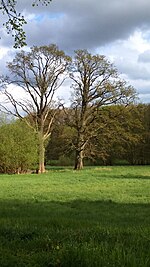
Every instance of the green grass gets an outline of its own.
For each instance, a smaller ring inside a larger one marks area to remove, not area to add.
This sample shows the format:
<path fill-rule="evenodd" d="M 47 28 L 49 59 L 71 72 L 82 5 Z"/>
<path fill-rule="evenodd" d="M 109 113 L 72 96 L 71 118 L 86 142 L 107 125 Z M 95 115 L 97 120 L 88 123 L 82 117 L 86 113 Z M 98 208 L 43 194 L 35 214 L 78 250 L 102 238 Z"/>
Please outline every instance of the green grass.
<path fill-rule="evenodd" d="M 0 175 L 0 266 L 18 267 L 33 267 L 66 266 L 73 267 L 83 266 L 91 267 L 104 266 L 116 267 L 120 266 L 141 267 L 150 267 L 150 166 L 134 167 L 99 167 L 87 168 L 81 172 L 63 168 L 53 169 L 49 170 L 47 174 L 39 175 L 34 174 L 28 175 Z"/>

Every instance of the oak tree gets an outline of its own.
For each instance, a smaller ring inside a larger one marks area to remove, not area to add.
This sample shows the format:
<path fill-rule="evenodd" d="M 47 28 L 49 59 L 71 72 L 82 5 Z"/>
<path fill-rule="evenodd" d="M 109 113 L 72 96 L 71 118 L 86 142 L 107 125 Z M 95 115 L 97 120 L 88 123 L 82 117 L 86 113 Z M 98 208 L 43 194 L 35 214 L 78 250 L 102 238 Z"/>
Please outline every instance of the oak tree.
<path fill-rule="evenodd" d="M 8 63 L 8 68 L 10 72 L 10 75 L 4 79 L 3 84 L 4 88 L 2 93 L 3 93 L 6 99 L 7 103 L 9 102 L 12 106 L 8 106 L 5 102 L 0 104 L 1 110 L 2 110 L 17 117 L 25 120 L 27 124 L 34 128 L 38 135 L 39 143 L 39 172 L 43 173 L 45 170 L 44 162 L 45 152 L 45 143 L 49 136 L 50 136 L 53 123 L 56 114 L 59 108 L 60 104 L 55 104 L 54 99 L 54 95 L 56 91 L 64 81 L 68 66 L 70 62 L 70 57 L 66 56 L 64 52 L 58 49 L 57 45 L 48 45 L 50 46 L 32 47 L 30 52 L 23 51 L 16 53 L 16 55 L 12 62 Z M 21 89 L 22 88 L 25 95 L 24 99 L 17 98 L 12 91 L 9 90 L 8 84 L 13 84 Z"/>
<path fill-rule="evenodd" d="M 102 55 L 93 55 L 86 50 L 76 50 L 75 55 L 70 76 L 73 81 L 72 88 L 73 86 L 74 92 L 71 108 L 73 111 L 72 121 L 73 121 L 72 125 L 76 130 L 76 139 L 74 143 L 75 148 L 76 152 L 75 161 L 75 169 L 83 169 L 83 161 L 85 148 L 89 142 L 92 137 L 96 135 L 97 128 L 94 128 L 93 122 L 95 121 L 98 115 L 100 107 L 107 106 L 105 105 L 120 104 L 127 105 L 133 101 L 136 94 L 135 89 L 120 78 L 118 72 L 114 66 Z"/>

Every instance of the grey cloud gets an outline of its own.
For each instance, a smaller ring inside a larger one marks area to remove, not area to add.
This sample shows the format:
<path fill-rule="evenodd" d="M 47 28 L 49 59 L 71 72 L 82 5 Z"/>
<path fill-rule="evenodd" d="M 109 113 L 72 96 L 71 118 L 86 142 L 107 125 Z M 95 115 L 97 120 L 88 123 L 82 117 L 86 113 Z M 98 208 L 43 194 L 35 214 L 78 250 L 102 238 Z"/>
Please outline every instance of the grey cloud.
<path fill-rule="evenodd" d="M 78 0 L 74 1 L 68 0 L 53 0 L 48 7 L 44 7 L 40 6 L 36 8 L 31 7 L 31 0 L 19 0 L 18 5 L 20 10 L 24 10 L 25 14 L 29 14 L 33 13 L 45 16 L 40 22 L 29 22 L 25 28 L 27 33 L 28 46 L 46 44 L 54 42 L 61 46 L 65 50 L 71 51 L 75 49 L 82 48 L 94 49 L 99 46 L 103 45 L 118 39 L 126 38 L 136 28 L 150 25 L 150 15 L 149 17 L 150 4 L 150 0 L 128 0 L 124 1 L 118 0 Z M 62 17 L 58 15 L 62 13 Z"/>
<path fill-rule="evenodd" d="M 8 75 L 10 75 L 9 71 L 8 73 L 7 63 L 12 61 L 12 57 L 13 59 L 15 55 L 15 51 L 11 50 L 7 52 L 3 51 L 3 47 L 2 50 L 0 47 L 0 57 L 1 55 L 0 62 L 0 75 L 5 75 L 3 76 Z"/>
<path fill-rule="evenodd" d="M 149 95 L 150 98 L 150 81 L 148 84 L 144 85 L 140 85 L 138 86 L 137 84 L 138 91 L 140 94 L 145 95 Z"/>
<path fill-rule="evenodd" d="M 149 29 L 150 23 L 150 0 L 69 0 L 52 0 L 51 4 L 47 7 L 43 7 L 41 6 L 33 8 L 31 4 L 33 0 L 18 0 L 18 7 L 20 11 L 23 11 L 29 23 L 24 27 L 27 35 L 27 42 L 28 46 L 39 45 L 46 45 L 51 43 L 55 43 L 62 49 L 71 54 L 75 49 L 84 48 L 93 51 L 98 48 L 112 43 L 117 40 L 122 40 L 127 38 L 137 29 Z M 149 83 L 150 75 L 150 67 L 148 67 L 150 60 L 150 52 L 149 50 L 143 53 L 137 58 L 133 58 L 132 53 L 134 51 L 126 51 L 124 46 L 123 56 L 130 52 L 131 60 L 129 58 L 122 62 L 114 62 L 120 72 L 126 75 L 136 86 L 141 95 L 145 94 L 149 95 L 149 85 L 145 88 L 140 82 L 145 80 Z M 3 38 L 0 41 L 1 45 L 11 47 L 13 44 L 11 36 L 1 36 Z M 35 14 L 37 16 L 36 20 L 31 18 L 31 14 Z M 1 59 L 0 64 L 2 70 L 2 61 Z M 107 50 L 107 54 L 109 54 L 109 50 Z"/>
<path fill-rule="evenodd" d="M 150 72 L 146 66 L 142 66 L 135 63 L 136 64 L 129 63 L 129 62 L 127 63 L 119 66 L 119 69 L 122 73 L 127 75 L 129 79 L 136 80 L 149 80 L 150 82 Z"/>
<path fill-rule="evenodd" d="M 132 85 L 136 88 L 138 95 L 138 96 L 140 100 L 141 101 L 146 103 L 150 103 L 150 81 L 144 81 L 143 83 L 143 80 L 132 80 Z"/>
<path fill-rule="evenodd" d="M 132 47 L 131 49 L 129 42 L 128 45 L 129 45 L 127 48 L 127 42 L 123 42 L 124 44 L 125 45 L 121 47 L 121 49 L 120 51 L 119 44 L 121 42 L 117 43 L 116 42 L 115 53 L 115 64 L 119 72 L 127 77 L 127 79 L 133 80 L 137 80 L 150 81 L 150 61 L 144 62 L 141 60 L 139 60 L 139 57 L 143 57 L 143 53 L 139 55 L 135 46 L 135 50 L 134 51 Z M 150 52 L 149 50 L 149 54 L 150 56 Z"/>
<path fill-rule="evenodd" d="M 42 42 L 44 41 L 48 44 L 49 40 L 53 40 L 65 50 L 72 50 L 82 48 L 94 49 L 99 46 L 115 40 L 125 38 L 136 28 L 150 23 L 149 11 L 150 7 L 150 1 L 138 1 L 138 3 L 134 0 L 130 1 L 126 1 L 114 0 L 107 0 L 103 1 L 93 0 L 94 1 L 86 0 L 78 0 L 70 2 L 70 0 L 61 0 L 61 5 L 59 0 L 53 0 L 53 3 L 49 5 L 48 11 L 44 14 L 60 13 L 65 15 L 61 18 L 57 18 L 57 14 L 55 20 L 48 18 L 45 22 L 45 24 L 43 20 L 43 25 L 39 26 L 39 31 L 41 30 L 40 38 L 36 41 Z M 28 35 L 32 40 L 32 27 L 30 24 L 30 28 L 27 28 Z"/>

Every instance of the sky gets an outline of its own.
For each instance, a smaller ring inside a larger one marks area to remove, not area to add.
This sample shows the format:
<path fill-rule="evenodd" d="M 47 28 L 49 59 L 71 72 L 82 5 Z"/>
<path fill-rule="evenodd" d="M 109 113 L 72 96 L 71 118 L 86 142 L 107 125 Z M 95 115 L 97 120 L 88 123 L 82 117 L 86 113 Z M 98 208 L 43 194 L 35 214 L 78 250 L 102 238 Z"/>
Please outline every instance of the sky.
<path fill-rule="evenodd" d="M 105 55 L 107 59 L 111 61 L 117 68 L 120 74 L 130 85 L 134 86 L 138 93 L 140 103 L 150 103 L 150 0 L 53 0 L 47 7 L 40 5 L 37 7 L 32 7 L 32 0 L 17 0 L 17 8 L 26 17 L 27 24 L 24 28 L 26 32 L 28 47 L 44 45 L 48 45 L 53 43 L 57 44 L 59 48 L 64 50 L 68 55 L 73 55 L 74 50 L 81 49 L 86 49 L 93 54 Z M 6 35 L 6 30 L 2 26 L 4 17 L 1 13 L 0 37 L 0 75 L 6 72 L 6 63 L 13 59 L 16 52 L 13 48 L 13 40 L 10 35 Z M 67 83 L 59 93 L 62 98 L 68 97 L 69 92 Z"/>

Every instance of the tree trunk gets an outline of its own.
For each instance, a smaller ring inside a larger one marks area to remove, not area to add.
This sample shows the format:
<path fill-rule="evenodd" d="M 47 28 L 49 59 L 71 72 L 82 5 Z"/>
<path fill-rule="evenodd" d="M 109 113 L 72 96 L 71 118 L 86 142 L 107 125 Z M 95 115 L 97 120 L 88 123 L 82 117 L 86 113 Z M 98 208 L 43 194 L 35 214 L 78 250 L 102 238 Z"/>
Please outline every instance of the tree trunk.
<path fill-rule="evenodd" d="M 83 169 L 83 165 L 84 151 L 85 146 L 84 137 L 81 130 L 80 132 L 79 130 L 78 135 L 76 146 L 75 162 L 74 170 L 75 168 L 75 170 L 79 170 Z"/>
<path fill-rule="evenodd" d="M 39 134 L 39 166 L 38 173 L 44 173 L 45 171 L 45 152 L 44 141 L 43 134 L 41 131 Z"/>
<path fill-rule="evenodd" d="M 83 167 L 83 150 L 76 150 L 75 162 L 75 166 L 74 169 L 77 170 L 81 170 Z"/>

